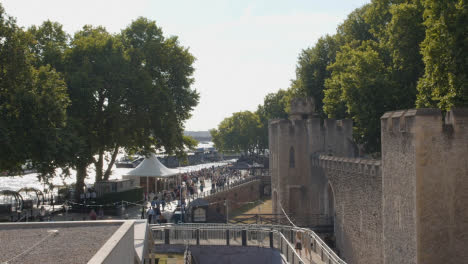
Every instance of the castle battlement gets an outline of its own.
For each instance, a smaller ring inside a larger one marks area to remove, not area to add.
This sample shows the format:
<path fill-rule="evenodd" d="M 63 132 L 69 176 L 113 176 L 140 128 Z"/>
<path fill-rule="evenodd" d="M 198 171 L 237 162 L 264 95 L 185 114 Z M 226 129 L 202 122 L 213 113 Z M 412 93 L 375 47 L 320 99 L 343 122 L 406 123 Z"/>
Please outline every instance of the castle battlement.
<path fill-rule="evenodd" d="M 317 157 L 312 159 L 312 165 L 318 167 L 325 169 L 336 170 L 341 171 L 358 173 L 368 175 L 375 175 L 380 173 L 381 167 L 381 162 L 380 160 L 353 158 L 340 157 L 324 155 L 320 155 Z"/>
<path fill-rule="evenodd" d="M 422 108 L 418 109 L 414 109 L 386 112 L 381 118 L 382 133 L 389 132 L 393 133 L 406 132 L 413 132 L 415 125 L 416 119 L 424 119 L 424 124 L 440 128 L 441 130 L 448 131 L 457 130 L 454 128 L 462 129 L 468 125 L 468 108 L 455 108 L 443 115 L 441 110 L 432 108 Z"/>
<path fill-rule="evenodd" d="M 321 131 L 328 132 L 339 132 L 346 131 L 344 132 L 352 131 L 353 121 L 350 119 L 339 119 L 341 120 L 333 119 L 326 119 L 321 122 L 319 118 L 310 118 L 308 119 L 273 119 L 269 120 L 269 125 L 274 128 L 279 127 L 291 126 L 291 127 L 307 125 L 314 127 L 320 128 Z"/>
<path fill-rule="evenodd" d="M 329 216 L 333 221 L 336 246 L 348 263 L 457 263 L 462 259 L 468 259 L 466 248 L 468 241 L 466 234 L 468 214 L 468 179 L 468 108 L 457 108 L 445 113 L 438 109 L 426 108 L 386 112 L 381 118 L 381 160 L 354 158 L 358 149 L 352 140 L 352 121 L 330 119 L 322 120 L 310 112 L 312 104 L 306 99 L 293 101 L 294 106 L 289 119 L 271 120 L 269 130 L 270 154 L 270 169 L 272 180 L 272 202 L 273 212 L 279 214 L 285 212 L 301 219 L 298 225 L 308 226 L 314 223 L 314 215 L 321 214 Z"/>
<path fill-rule="evenodd" d="M 290 109 L 290 118 L 295 120 L 296 119 L 306 119 L 311 117 L 315 115 L 315 103 L 313 99 L 314 98 L 307 97 L 309 98 L 295 98 L 291 100 Z"/>

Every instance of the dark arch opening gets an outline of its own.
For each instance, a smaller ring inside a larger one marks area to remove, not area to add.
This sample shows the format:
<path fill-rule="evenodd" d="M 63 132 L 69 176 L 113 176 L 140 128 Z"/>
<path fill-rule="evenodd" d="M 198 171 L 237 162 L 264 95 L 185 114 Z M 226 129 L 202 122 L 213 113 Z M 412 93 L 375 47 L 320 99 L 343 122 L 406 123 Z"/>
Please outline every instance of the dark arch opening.
<path fill-rule="evenodd" d="M 326 205 L 326 209 L 327 215 L 331 224 L 335 223 L 334 222 L 335 214 L 335 202 L 334 191 L 330 183 L 328 183 L 327 186 L 326 195 L 327 193 Z"/>
<path fill-rule="evenodd" d="M 289 168 L 295 168 L 295 152 L 293 147 L 291 145 L 289 152 Z"/>

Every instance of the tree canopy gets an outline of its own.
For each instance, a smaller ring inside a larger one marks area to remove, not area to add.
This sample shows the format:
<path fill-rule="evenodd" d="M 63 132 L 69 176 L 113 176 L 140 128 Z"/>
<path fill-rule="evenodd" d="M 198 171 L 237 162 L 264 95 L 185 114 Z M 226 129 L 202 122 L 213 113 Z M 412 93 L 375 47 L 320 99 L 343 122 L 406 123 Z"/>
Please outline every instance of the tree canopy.
<path fill-rule="evenodd" d="M 191 116 L 191 112 L 198 103 L 199 95 L 191 86 L 194 81 L 193 76 L 195 59 L 186 47 L 181 46 L 177 37 L 164 37 L 162 30 L 155 22 L 144 18 L 138 18 L 119 34 L 110 34 L 104 27 L 87 25 L 71 37 L 62 30 L 62 24 L 46 20 L 41 26 L 32 26 L 27 30 L 17 27 L 14 19 L 6 15 L 0 4 L 0 139 L 0 170 L 19 170 L 24 163 L 31 162 L 37 169 L 41 165 L 45 173 L 53 173 L 56 167 L 77 169 L 76 191 L 80 194 L 87 174 L 87 167 L 93 163 L 96 170 L 96 181 L 109 179 L 111 168 L 120 149 L 145 153 L 153 152 L 157 149 L 163 149 L 169 154 L 183 155 L 186 146 L 193 147 L 194 140 L 183 136 L 184 123 Z M 109 159 L 109 166 L 104 168 L 105 158 Z"/>
<path fill-rule="evenodd" d="M 248 111 L 234 113 L 231 117 L 226 118 L 219 124 L 218 129 L 214 129 L 210 131 L 213 141 L 218 149 L 223 152 L 242 152 L 246 154 L 251 154 L 258 150 L 259 139 L 260 121 L 258 117 L 255 113 Z"/>
<path fill-rule="evenodd" d="M 69 104 L 65 83 L 61 75 L 48 65 L 40 66 L 34 64 L 34 57 L 29 48 L 31 36 L 26 32 L 16 25 L 16 21 L 5 13 L 3 8 L 0 4 L 0 169 L 19 173 L 23 164 L 30 163 L 41 172 L 48 173 L 53 171 L 58 157 L 57 150 L 61 148 L 59 138 L 60 130 L 64 128 L 66 117 L 66 109 Z"/>
<path fill-rule="evenodd" d="M 385 111 L 418 107 L 437 107 L 443 110 L 448 110 L 453 107 L 468 106 L 468 86 L 467 73 L 468 50 L 466 46 L 468 42 L 468 8 L 465 1 L 407 0 L 374 0 L 350 13 L 345 21 L 338 26 L 335 34 L 323 36 L 312 46 L 305 49 L 299 54 L 296 67 L 296 76 L 287 90 L 266 96 L 265 105 L 260 105 L 256 113 L 261 121 L 260 146 L 267 146 L 267 120 L 276 117 L 267 113 L 278 113 L 276 109 L 267 110 L 268 100 L 281 97 L 285 104 L 273 104 L 287 112 L 290 98 L 297 96 L 302 97 L 306 96 L 314 98 L 316 105 L 316 112 L 323 118 L 351 118 L 354 122 L 354 138 L 369 153 L 380 152 L 380 118 Z"/>

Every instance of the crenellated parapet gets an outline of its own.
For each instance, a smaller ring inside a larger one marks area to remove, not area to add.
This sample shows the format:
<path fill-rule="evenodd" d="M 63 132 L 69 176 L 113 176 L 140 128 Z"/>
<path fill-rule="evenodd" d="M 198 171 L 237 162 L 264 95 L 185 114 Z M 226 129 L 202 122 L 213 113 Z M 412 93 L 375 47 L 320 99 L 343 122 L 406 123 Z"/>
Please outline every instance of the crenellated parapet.
<path fill-rule="evenodd" d="M 418 109 L 400 110 L 398 111 L 386 112 L 381 118 L 382 133 L 388 133 L 396 135 L 398 133 L 407 133 L 414 132 L 415 127 L 421 125 L 416 123 L 416 119 L 425 119 L 426 126 L 430 123 L 435 128 L 439 127 L 444 133 L 450 133 L 456 130 L 463 129 L 468 126 L 468 108 L 455 108 L 443 115 L 440 109 L 428 108 L 422 108 Z"/>
<path fill-rule="evenodd" d="M 468 115 L 468 109 L 454 109 L 445 113 L 438 109 L 425 108 L 387 112 L 381 117 L 382 159 L 382 172 L 383 186 L 382 190 L 383 234 L 384 245 L 383 256 L 394 263 L 459 263 L 459 259 L 468 259 L 466 248 L 457 245 L 464 245 L 468 243 L 466 219 L 468 219 L 468 198 L 466 194 L 468 189 Z"/>
<path fill-rule="evenodd" d="M 343 172 L 348 172 L 374 176 L 379 174 L 381 170 L 381 161 L 379 160 L 368 159 L 339 157 L 324 155 L 320 155 L 317 157 L 312 159 L 312 165 L 323 169 L 340 171 Z"/>

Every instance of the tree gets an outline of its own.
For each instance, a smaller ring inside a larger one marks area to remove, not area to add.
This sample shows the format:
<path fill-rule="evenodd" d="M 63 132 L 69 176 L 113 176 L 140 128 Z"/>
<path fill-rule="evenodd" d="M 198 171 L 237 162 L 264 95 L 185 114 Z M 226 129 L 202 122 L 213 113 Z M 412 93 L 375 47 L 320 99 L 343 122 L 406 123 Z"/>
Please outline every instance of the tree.
<path fill-rule="evenodd" d="M 325 110 L 332 118 L 336 114 L 332 111 L 339 108 L 344 103 L 346 107 L 346 112 L 353 120 L 355 124 L 355 139 L 360 143 L 364 143 L 368 151 L 374 152 L 379 150 L 380 142 L 380 117 L 384 112 L 393 108 L 393 105 L 389 103 L 392 97 L 392 88 L 393 84 L 390 79 L 388 72 L 377 50 L 373 41 L 363 42 L 359 49 L 354 49 L 349 46 L 342 47 L 342 51 L 337 54 L 336 62 L 329 67 L 332 72 L 331 78 L 326 80 L 325 103 Z"/>
<path fill-rule="evenodd" d="M 327 68 L 332 74 L 325 82 L 324 110 L 329 117 L 338 118 L 351 117 L 354 121 L 355 137 L 359 143 L 363 143 L 368 151 L 380 151 L 380 117 L 384 111 L 414 107 L 416 92 L 416 84 L 423 71 L 423 66 L 419 50 L 419 45 L 423 39 L 424 29 L 422 22 L 422 8 L 418 1 L 401 1 L 375 0 L 370 4 L 354 11 L 338 29 L 337 38 L 341 43 L 335 63 Z"/>
<path fill-rule="evenodd" d="M 71 134 L 70 138 L 77 138 L 75 147 L 70 155 L 71 159 L 70 163 L 77 171 L 77 187 L 81 192 L 83 182 L 86 175 L 86 169 L 89 164 L 96 163 L 96 181 L 103 180 L 102 169 L 104 152 L 113 150 L 114 161 L 117 151 L 114 146 L 120 140 L 121 132 L 127 131 L 125 112 L 129 109 L 126 101 L 129 86 L 128 73 L 128 61 L 125 57 L 123 47 L 117 38 L 107 33 L 103 27 L 94 28 L 90 26 L 85 26 L 82 31 L 76 33 L 71 43 L 71 47 L 65 52 L 65 73 L 70 97 L 72 104 L 68 110 L 69 122 L 67 127 Z M 94 160 L 94 155 L 99 156 Z"/>
<path fill-rule="evenodd" d="M 424 66 L 420 52 L 420 45 L 424 38 L 423 9 L 419 1 L 411 1 L 415 3 L 406 3 L 390 6 L 391 21 L 386 26 L 385 37 L 382 41 L 382 45 L 389 57 L 387 64 L 391 73 L 391 78 L 395 83 L 394 105 L 400 109 L 413 108 L 415 105 L 417 90 L 417 82 L 424 72 Z"/>
<path fill-rule="evenodd" d="M 268 148 L 268 126 L 269 120 L 277 118 L 288 118 L 287 108 L 289 107 L 290 96 L 290 92 L 285 90 L 280 90 L 277 92 L 268 94 L 265 96 L 263 105 L 259 105 L 255 114 L 258 116 L 260 124 L 257 137 L 258 139 L 258 149 L 262 152 Z"/>
<path fill-rule="evenodd" d="M 3 8 L 0 4 L 0 170 L 8 170 L 19 173 L 23 164 L 29 162 L 44 175 L 53 172 L 60 158 L 59 148 L 61 148 L 59 134 L 66 120 L 65 111 L 69 103 L 63 78 L 50 67 L 34 67 L 32 63 L 32 56 L 28 47 L 31 40 L 30 36 L 16 25 L 16 21 L 5 13 Z"/>
<path fill-rule="evenodd" d="M 69 36 L 64 32 L 61 24 L 47 20 L 38 27 L 32 26 L 27 30 L 33 37 L 30 46 L 35 58 L 34 63 L 36 67 L 49 65 L 57 71 L 62 73 L 64 69 L 63 60 L 63 56 L 65 51 L 68 47 Z"/>
<path fill-rule="evenodd" d="M 330 71 L 326 68 L 335 61 L 336 54 L 339 48 L 339 46 L 336 37 L 327 35 L 319 39 L 314 47 L 302 51 L 299 56 L 298 63 L 296 67 L 296 81 L 299 90 L 304 91 L 305 95 L 313 98 L 316 103 L 315 105 L 316 109 L 315 110 L 321 117 L 325 117 L 323 110 L 324 84 L 326 79 L 330 77 Z"/>
<path fill-rule="evenodd" d="M 256 151 L 258 151 L 258 140 L 260 128 L 260 121 L 257 115 L 249 111 L 247 111 L 234 113 L 231 117 L 226 118 L 218 125 L 218 129 L 209 130 L 215 144 L 216 148 L 223 152 L 243 152 L 246 154 L 252 154 Z"/>
<path fill-rule="evenodd" d="M 426 28 L 425 38 L 421 46 L 425 68 L 424 76 L 419 81 L 418 87 L 417 104 L 418 107 L 438 107 L 446 111 L 455 106 L 468 106 L 468 52 L 467 48 L 468 38 L 468 7 L 465 1 L 444 1 L 424 0 L 424 24 Z"/>
<path fill-rule="evenodd" d="M 68 112 L 69 120 L 67 130 L 74 145 L 70 154 L 70 166 L 77 169 L 77 181 L 76 186 L 77 194 L 82 192 L 87 167 L 94 163 L 96 170 L 96 181 L 108 179 L 118 151 L 122 148 L 129 150 L 137 149 L 147 154 L 163 147 L 168 154 L 184 152 L 185 145 L 194 143 L 183 136 L 184 121 L 190 117 L 190 112 L 198 102 L 198 93 L 191 89 L 194 59 L 187 49 L 180 46 L 176 37 L 165 39 L 162 34 L 162 30 L 156 26 L 155 22 L 140 17 L 118 35 L 110 35 L 104 28 L 87 26 L 75 34 L 69 49 L 64 53 L 65 74 L 72 104 Z M 106 151 L 112 153 L 108 167 L 104 170 L 103 165 Z"/>

